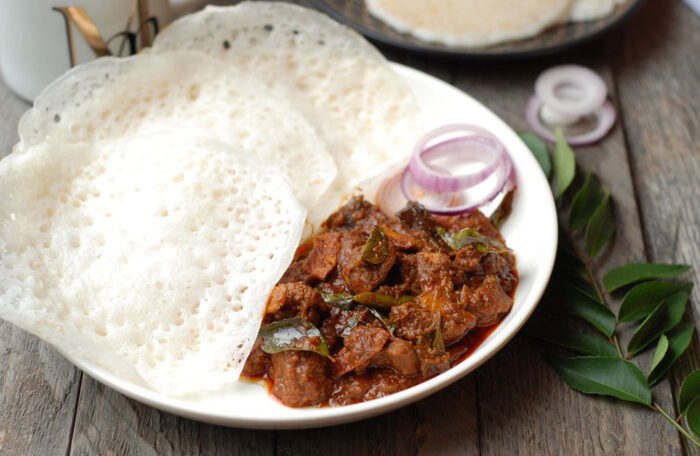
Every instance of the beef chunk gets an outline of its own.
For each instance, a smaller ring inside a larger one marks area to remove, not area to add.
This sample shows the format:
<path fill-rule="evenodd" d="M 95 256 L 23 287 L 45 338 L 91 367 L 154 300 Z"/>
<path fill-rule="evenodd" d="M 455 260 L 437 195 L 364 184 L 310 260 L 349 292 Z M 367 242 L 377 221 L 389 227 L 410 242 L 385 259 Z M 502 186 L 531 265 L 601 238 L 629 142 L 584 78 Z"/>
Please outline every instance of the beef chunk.
<path fill-rule="evenodd" d="M 476 317 L 471 313 L 455 305 L 447 305 L 441 311 L 441 328 L 443 340 L 445 345 L 449 345 L 454 343 L 461 339 L 465 334 L 476 326 Z"/>
<path fill-rule="evenodd" d="M 498 317 L 503 314 L 508 312 L 512 306 L 512 300 L 503 290 L 496 276 L 490 275 L 485 277 L 481 285 L 472 292 L 466 286 L 462 289 L 461 300 L 467 311 L 473 313 L 476 318 L 476 325 L 481 327 L 494 324 L 498 321 Z"/>
<path fill-rule="evenodd" d="M 396 217 L 405 225 L 413 229 L 421 230 L 426 233 L 431 237 L 435 236 L 436 232 L 436 223 L 433 217 L 421 204 L 414 202 L 410 202 L 396 214 Z"/>
<path fill-rule="evenodd" d="M 333 406 L 345 405 L 380 398 L 408 388 L 420 382 L 420 377 L 406 377 L 390 369 L 371 369 L 364 375 L 357 375 L 352 373 L 342 377 L 337 380 L 337 386 L 329 402 Z"/>
<path fill-rule="evenodd" d="M 340 245 L 341 233 L 335 232 L 329 232 L 320 235 L 313 239 L 313 247 L 304 261 L 303 266 L 303 271 L 310 276 L 319 280 L 325 280 L 328 275 L 336 266 Z"/>
<path fill-rule="evenodd" d="M 269 373 L 273 382 L 272 393 L 289 406 L 297 407 L 314 405 L 325 401 L 331 396 L 333 385 L 327 359 L 316 353 L 305 351 L 282 351 L 271 356 L 272 365 Z"/>
<path fill-rule="evenodd" d="M 417 261 L 417 277 L 419 285 L 424 292 L 429 292 L 437 289 L 451 291 L 453 288 L 451 265 L 450 257 L 444 253 L 437 252 L 433 253 L 420 252 L 416 255 Z"/>
<path fill-rule="evenodd" d="M 474 245 L 468 245 L 456 252 L 453 263 L 454 267 L 453 269 L 461 274 L 468 274 L 481 273 L 481 260 L 486 254 L 476 249 Z"/>
<path fill-rule="evenodd" d="M 322 323 L 320 330 L 330 350 L 332 350 L 343 337 L 349 334 L 354 327 L 361 323 L 371 323 L 374 318 L 369 313 L 368 309 L 362 306 L 358 306 L 351 310 L 345 310 L 335 307 L 331 307 L 328 317 Z"/>
<path fill-rule="evenodd" d="M 389 367 L 405 376 L 414 376 L 420 373 L 419 359 L 411 343 L 401 338 L 393 338 L 386 346 L 383 350 L 373 357 L 371 361 L 371 365 L 377 367 Z"/>
<path fill-rule="evenodd" d="M 364 247 L 369 237 L 369 230 L 356 229 L 350 232 L 343 233 L 340 252 L 338 260 L 338 268 L 342 276 L 349 291 L 354 294 L 371 291 L 381 284 L 387 277 L 396 260 L 395 250 L 391 241 L 387 241 L 388 251 L 388 255 L 382 263 L 376 265 L 365 262 L 362 258 Z"/>
<path fill-rule="evenodd" d="M 483 215 L 480 211 L 477 210 L 468 214 L 462 214 L 449 220 L 445 227 L 450 232 L 455 232 L 465 228 L 469 228 L 477 231 L 484 236 L 496 239 L 501 242 L 504 242 L 503 238 L 487 217 Z"/>
<path fill-rule="evenodd" d="M 283 276 L 278 283 L 283 283 L 302 282 L 308 285 L 313 285 L 317 280 L 305 271 L 304 264 L 305 260 L 304 258 L 300 258 L 293 261 L 285 272 Z"/>
<path fill-rule="evenodd" d="M 389 218 L 385 215 L 375 206 L 368 202 L 361 196 L 356 196 L 350 200 L 347 204 L 331 215 L 321 226 L 329 230 L 351 230 L 357 227 L 370 227 L 379 224 L 389 224 Z"/>
<path fill-rule="evenodd" d="M 244 375 L 250 377 L 258 376 L 264 374 L 269 368 L 271 363 L 271 359 L 270 355 L 262 350 L 261 346 L 263 342 L 263 338 L 258 338 L 255 343 L 245 363 L 242 373 Z"/>
<path fill-rule="evenodd" d="M 295 282 L 293 283 L 282 283 L 275 286 L 271 292 L 266 306 L 264 324 L 288 318 L 299 317 L 314 324 L 318 323 L 322 315 L 328 311 L 328 306 L 323 300 L 319 292 L 307 285 L 301 282 Z"/>
<path fill-rule="evenodd" d="M 415 347 L 419 358 L 421 373 L 425 378 L 429 378 L 440 373 L 444 372 L 450 368 L 449 359 L 449 354 L 444 351 L 444 349 L 434 347 L 432 341 L 432 337 L 424 336 Z"/>
<path fill-rule="evenodd" d="M 418 304 L 413 302 L 409 302 L 392 307 L 389 317 L 390 323 L 396 327 L 394 334 L 398 337 L 411 341 L 416 341 L 425 334 L 434 333 L 440 324 L 440 317 L 439 313 L 430 311 L 423 308 Z"/>
<path fill-rule="evenodd" d="M 501 254 L 492 253 L 485 256 L 481 262 L 484 275 L 493 275 L 497 277 L 501 286 L 506 293 L 510 294 L 517 284 L 518 280 L 514 272 L 515 257 L 509 251 Z"/>
<path fill-rule="evenodd" d="M 371 326 L 355 326 L 343 340 L 344 346 L 337 354 L 333 366 L 333 372 L 334 376 L 339 377 L 346 374 L 351 371 L 361 374 L 365 372 L 374 356 L 381 352 L 384 346 L 391 336 L 385 329 Z"/>

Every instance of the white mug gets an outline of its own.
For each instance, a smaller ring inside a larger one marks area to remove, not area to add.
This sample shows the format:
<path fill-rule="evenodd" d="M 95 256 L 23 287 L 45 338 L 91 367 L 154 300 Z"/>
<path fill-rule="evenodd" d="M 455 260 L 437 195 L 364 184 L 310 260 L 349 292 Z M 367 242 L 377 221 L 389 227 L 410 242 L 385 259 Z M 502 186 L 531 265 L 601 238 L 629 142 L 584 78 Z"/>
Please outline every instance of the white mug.
<path fill-rule="evenodd" d="M 204 0 L 0 0 L 0 70 L 8 87 L 21 97 L 30 101 L 50 82 L 71 67 L 103 55 L 129 55 L 150 44 L 154 35 L 167 24 L 182 14 L 199 6 Z"/>

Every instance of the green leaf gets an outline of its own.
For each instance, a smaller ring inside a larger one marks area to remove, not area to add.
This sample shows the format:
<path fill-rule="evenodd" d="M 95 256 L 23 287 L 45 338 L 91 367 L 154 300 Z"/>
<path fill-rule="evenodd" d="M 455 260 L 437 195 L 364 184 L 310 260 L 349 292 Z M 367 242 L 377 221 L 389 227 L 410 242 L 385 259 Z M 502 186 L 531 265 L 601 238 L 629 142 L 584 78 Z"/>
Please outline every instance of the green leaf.
<path fill-rule="evenodd" d="M 510 215 L 512 211 L 512 204 L 515 188 L 506 193 L 501 201 L 498 206 L 493 213 L 489 218 L 494 227 L 499 228 L 502 224 Z"/>
<path fill-rule="evenodd" d="M 449 247 L 456 251 L 461 249 L 469 245 L 473 245 L 480 253 L 503 253 L 511 250 L 497 240 L 483 235 L 474 229 L 469 228 L 465 228 L 453 233 L 449 233 L 443 228 L 439 226 L 435 228 L 438 234 Z"/>
<path fill-rule="evenodd" d="M 547 326 L 530 324 L 525 327 L 525 333 L 535 338 L 566 348 L 573 350 L 584 355 L 605 356 L 617 356 L 618 354 L 614 346 L 604 339 L 586 334 L 573 331 L 563 330 Z"/>
<path fill-rule="evenodd" d="M 694 325 L 687 323 L 681 323 L 665 335 L 668 340 L 668 350 L 660 363 L 655 366 L 652 364 L 648 378 L 649 383 L 652 385 L 659 381 L 685 351 L 689 347 L 694 331 Z"/>
<path fill-rule="evenodd" d="M 579 277 L 575 276 L 561 281 L 575 287 L 580 291 L 599 303 L 603 304 L 602 297 L 598 293 L 595 287 L 589 282 L 585 279 Z"/>
<path fill-rule="evenodd" d="M 689 428 L 696 436 L 700 437 L 700 397 L 696 397 L 690 404 L 688 407 L 686 417 L 687 423 Z"/>
<path fill-rule="evenodd" d="M 330 357 L 328 347 L 319 329 L 311 323 L 300 318 L 296 317 L 277 321 L 261 327 L 258 336 L 264 339 L 261 348 L 264 352 L 272 354 L 284 351 L 309 351 L 317 353 L 323 356 Z"/>
<path fill-rule="evenodd" d="M 669 341 L 666 335 L 661 334 L 651 363 L 648 381 L 651 377 L 652 372 L 657 368 L 666 356 L 669 346 Z"/>
<path fill-rule="evenodd" d="M 664 264 L 640 263 L 633 263 L 616 268 L 608 272 L 603 278 L 603 283 L 607 291 L 611 292 L 624 286 L 643 280 L 665 278 L 674 278 L 690 270 L 692 266 L 688 265 Z"/>
<path fill-rule="evenodd" d="M 589 280 L 589 274 L 585 264 L 579 257 L 574 254 L 560 250 L 558 253 L 554 273 L 563 277 L 567 276 L 571 278 L 575 277 L 586 280 Z"/>
<path fill-rule="evenodd" d="M 372 307 L 366 307 L 371 314 L 389 331 L 392 336 L 394 335 L 395 325 L 390 322 L 388 318 L 383 315 L 376 309 Z"/>
<path fill-rule="evenodd" d="M 518 134 L 522 140 L 530 150 L 539 164 L 547 178 L 551 178 L 552 165 L 548 149 L 546 144 L 540 137 L 533 133 L 521 131 Z"/>
<path fill-rule="evenodd" d="M 692 401 L 699 397 L 700 397 L 700 370 L 696 370 L 686 377 L 681 387 L 678 402 L 678 408 L 681 415 L 685 415 Z"/>
<path fill-rule="evenodd" d="M 597 394 L 615 397 L 625 401 L 636 402 L 646 405 L 651 405 L 651 392 L 644 376 L 636 365 L 619 357 L 583 357 L 567 358 L 555 356 L 548 356 L 547 360 L 557 373 L 570 387 L 587 394 Z"/>
<path fill-rule="evenodd" d="M 560 127 L 555 127 L 556 140 L 554 154 L 554 168 L 557 179 L 557 186 L 555 196 L 557 199 L 566 191 L 573 181 L 575 175 L 576 167 L 575 155 L 571 147 L 567 144 Z"/>
<path fill-rule="evenodd" d="M 335 293 L 318 290 L 322 298 L 326 303 L 344 310 L 349 310 L 354 307 L 354 298 L 352 294 L 346 293 Z"/>
<path fill-rule="evenodd" d="M 627 349 L 630 356 L 634 356 L 656 340 L 660 335 L 676 326 L 680 322 L 685 311 L 688 295 L 681 291 L 665 298 L 661 302 L 656 308 L 640 325 L 631 338 L 628 344 Z"/>
<path fill-rule="evenodd" d="M 638 320 L 647 317 L 658 305 L 661 300 L 667 296 L 674 294 L 680 291 L 685 291 L 688 295 L 694 286 L 691 282 L 681 283 L 674 283 L 655 281 L 640 283 L 632 288 L 623 298 L 618 314 L 618 321 L 623 322 Z"/>
<path fill-rule="evenodd" d="M 375 225 L 372 230 L 368 240 L 365 245 L 361 256 L 362 260 L 370 264 L 377 265 L 383 263 L 386 258 L 387 258 L 389 250 L 388 241 L 385 233 L 382 227 L 378 225 Z"/>
<path fill-rule="evenodd" d="M 599 186 L 593 177 L 592 171 L 588 170 L 584 183 L 574 196 L 569 215 L 569 222 L 571 229 L 577 229 L 582 227 L 587 224 L 592 217 L 596 209 L 602 202 L 604 195 Z"/>
<path fill-rule="evenodd" d="M 606 187 L 603 187 L 603 200 L 595 210 L 587 225 L 585 233 L 585 247 L 590 258 L 594 258 L 611 239 L 615 231 L 615 221 L 609 191 Z"/>
<path fill-rule="evenodd" d="M 576 287 L 566 283 L 558 281 L 554 283 L 555 289 L 555 294 L 560 300 L 558 307 L 554 307 L 550 305 L 550 309 L 557 312 L 577 316 L 583 319 L 607 336 L 611 336 L 615 329 L 615 316 L 607 307 L 589 296 L 585 293 Z"/>

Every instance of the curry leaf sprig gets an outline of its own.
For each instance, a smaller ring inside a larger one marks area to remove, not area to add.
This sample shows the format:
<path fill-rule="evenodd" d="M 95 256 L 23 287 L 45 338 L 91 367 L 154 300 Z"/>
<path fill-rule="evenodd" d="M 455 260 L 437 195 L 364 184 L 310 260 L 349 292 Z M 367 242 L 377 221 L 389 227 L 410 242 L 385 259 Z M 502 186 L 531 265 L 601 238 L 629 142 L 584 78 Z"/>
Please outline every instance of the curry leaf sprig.
<path fill-rule="evenodd" d="M 700 389 L 700 369 L 686 378 L 679 396 L 679 418 L 673 419 L 654 400 L 650 387 L 659 382 L 690 345 L 694 330 L 694 325 L 682 322 L 693 283 L 672 281 L 692 269 L 687 265 L 636 263 L 622 266 L 609 271 L 602 279 L 603 290 L 598 284 L 592 270 L 592 262 L 615 236 L 615 220 L 610 192 L 589 170 L 578 189 L 572 187 L 576 179 L 576 155 L 563 138 L 561 130 L 557 129 L 553 160 L 549 156 L 547 145 L 534 134 L 525 132 L 519 134 L 539 163 L 548 179 L 554 174 L 554 194 L 561 210 L 568 210 L 568 219 L 561 235 L 554 274 L 544 303 L 547 310 L 555 313 L 574 316 L 588 323 L 605 337 L 542 326 L 528 325 L 527 333 L 544 341 L 575 352 L 579 356 L 565 357 L 551 354 L 545 358 L 555 372 L 571 387 L 584 393 L 611 396 L 625 401 L 638 403 L 649 407 L 664 417 L 696 446 L 700 445 Z M 656 344 L 649 372 L 645 375 L 632 358 Z M 620 324 L 632 324 L 637 326 L 625 349 L 620 345 L 616 332 Z M 606 295 L 626 291 L 616 316 L 605 302 Z M 579 254 L 571 240 L 576 233 L 583 234 L 585 254 Z M 680 425 L 684 416 L 688 430 Z"/>

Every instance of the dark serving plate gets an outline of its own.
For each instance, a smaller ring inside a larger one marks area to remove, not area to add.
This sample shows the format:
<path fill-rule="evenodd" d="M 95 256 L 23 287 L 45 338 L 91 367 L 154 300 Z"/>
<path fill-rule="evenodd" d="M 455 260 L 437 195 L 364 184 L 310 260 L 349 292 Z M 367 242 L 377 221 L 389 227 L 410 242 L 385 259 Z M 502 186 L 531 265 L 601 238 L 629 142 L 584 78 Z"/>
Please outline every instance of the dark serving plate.
<path fill-rule="evenodd" d="M 448 47 L 441 44 L 422 41 L 410 35 L 398 32 L 375 17 L 370 15 L 363 0 L 311 0 L 315 7 L 336 19 L 352 27 L 370 39 L 392 46 L 416 52 L 452 57 L 475 58 L 521 58 L 555 53 L 595 38 L 619 24 L 641 5 L 644 0 L 627 0 L 616 8 L 612 14 L 602 19 L 553 27 L 534 37 L 481 48 Z"/>

